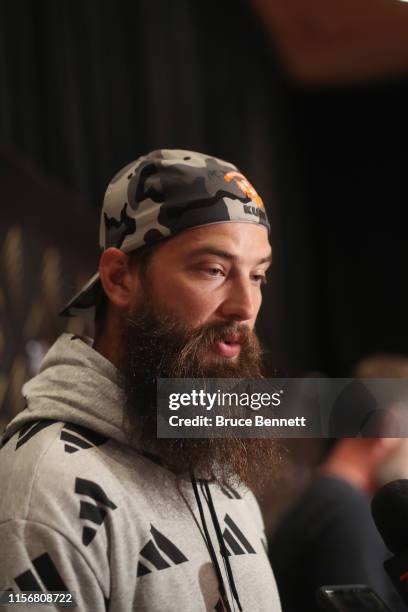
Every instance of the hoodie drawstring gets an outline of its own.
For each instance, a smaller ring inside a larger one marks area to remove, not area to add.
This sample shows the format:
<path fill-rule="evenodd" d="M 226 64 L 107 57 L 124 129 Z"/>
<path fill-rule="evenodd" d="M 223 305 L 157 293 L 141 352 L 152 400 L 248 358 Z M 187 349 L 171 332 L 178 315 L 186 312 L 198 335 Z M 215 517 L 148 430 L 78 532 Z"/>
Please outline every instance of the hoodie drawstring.
<path fill-rule="evenodd" d="M 225 564 L 230 586 L 233 596 L 237 603 L 239 611 L 242 612 L 242 608 L 234 579 L 230 562 L 230 556 L 225 544 L 225 543 L 215 509 L 209 486 L 207 481 L 201 481 L 201 485 L 205 499 L 206 499 L 220 546 L 220 551 Z"/>
<path fill-rule="evenodd" d="M 192 475 L 191 480 L 198 508 L 207 546 L 217 577 L 220 595 L 227 612 L 231 612 L 231 610 L 227 596 L 225 587 L 217 557 L 209 534 L 200 497 L 198 491 L 196 479 Z"/>
<path fill-rule="evenodd" d="M 216 533 L 221 555 L 223 559 L 228 578 L 230 589 L 240 612 L 243 610 L 240 602 L 230 563 L 228 550 L 227 550 L 215 509 L 209 486 L 207 480 L 200 480 L 200 485 L 203 496 L 207 503 L 210 513 L 214 528 Z M 198 507 L 207 545 L 216 573 L 218 581 L 220 593 L 227 612 L 232 611 L 226 595 L 225 585 L 217 558 L 208 530 L 204 515 L 202 504 L 197 486 L 197 481 L 192 475 L 191 480 Z"/>

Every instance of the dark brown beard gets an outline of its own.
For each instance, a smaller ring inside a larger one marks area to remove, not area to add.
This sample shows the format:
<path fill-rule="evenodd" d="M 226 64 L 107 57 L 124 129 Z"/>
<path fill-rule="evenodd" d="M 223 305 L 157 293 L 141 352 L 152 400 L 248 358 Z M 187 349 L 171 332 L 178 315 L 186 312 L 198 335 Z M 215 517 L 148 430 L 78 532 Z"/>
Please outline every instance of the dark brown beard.
<path fill-rule="evenodd" d="M 213 479 L 226 484 L 250 483 L 255 478 L 259 482 L 264 475 L 269 476 L 276 458 L 276 447 L 271 439 L 231 438 L 183 438 L 171 439 L 157 438 L 156 378 L 261 378 L 261 348 L 256 334 L 243 325 L 231 324 L 205 325 L 197 329 L 191 329 L 171 315 L 157 311 L 146 297 L 145 303 L 125 321 L 123 328 L 123 353 L 121 363 L 126 399 L 126 419 L 132 437 L 142 449 L 159 457 L 162 462 L 178 474 L 193 474 L 200 478 Z M 235 361 L 216 355 L 213 351 L 214 343 L 231 334 L 241 334 L 241 352 Z"/>

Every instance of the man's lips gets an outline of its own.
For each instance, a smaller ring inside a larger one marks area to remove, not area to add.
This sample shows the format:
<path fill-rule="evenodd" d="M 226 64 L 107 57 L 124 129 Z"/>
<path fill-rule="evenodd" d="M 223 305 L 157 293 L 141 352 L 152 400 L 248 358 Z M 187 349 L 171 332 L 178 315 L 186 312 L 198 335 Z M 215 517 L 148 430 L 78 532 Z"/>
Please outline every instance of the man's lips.
<path fill-rule="evenodd" d="M 228 337 L 223 340 L 220 340 L 215 343 L 215 350 L 223 356 L 228 357 L 234 357 L 240 354 L 241 348 L 241 339 L 239 334 L 235 334 Z"/>

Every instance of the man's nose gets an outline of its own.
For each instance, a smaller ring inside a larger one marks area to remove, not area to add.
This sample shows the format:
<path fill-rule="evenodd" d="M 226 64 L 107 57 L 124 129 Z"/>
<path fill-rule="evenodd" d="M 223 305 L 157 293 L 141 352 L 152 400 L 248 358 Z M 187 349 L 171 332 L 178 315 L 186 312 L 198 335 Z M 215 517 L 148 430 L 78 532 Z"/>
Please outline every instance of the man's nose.
<path fill-rule="evenodd" d="M 254 288 L 249 280 L 239 278 L 232 281 L 228 289 L 223 302 L 221 305 L 221 314 L 226 318 L 242 322 L 252 320 L 255 316 L 257 307 L 255 303 Z"/>

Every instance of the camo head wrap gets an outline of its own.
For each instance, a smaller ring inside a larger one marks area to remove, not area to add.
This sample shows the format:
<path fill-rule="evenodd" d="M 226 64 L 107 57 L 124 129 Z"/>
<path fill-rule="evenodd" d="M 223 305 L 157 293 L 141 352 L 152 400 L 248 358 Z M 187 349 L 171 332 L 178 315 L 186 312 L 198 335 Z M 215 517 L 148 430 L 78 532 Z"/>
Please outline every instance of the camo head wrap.
<path fill-rule="evenodd" d="M 116 174 L 109 184 L 104 199 L 101 215 L 99 240 L 101 251 L 114 246 L 128 253 L 144 246 L 175 235 L 184 230 L 195 227 L 227 222 L 242 222 L 263 225 L 269 232 L 270 227 L 262 200 L 250 183 L 233 164 L 201 153 L 191 151 L 159 149 L 139 158 L 126 166 Z M 88 282 L 69 302 L 60 313 L 67 316 L 72 315 L 71 309 L 94 306 L 100 287 L 98 272 Z"/>

